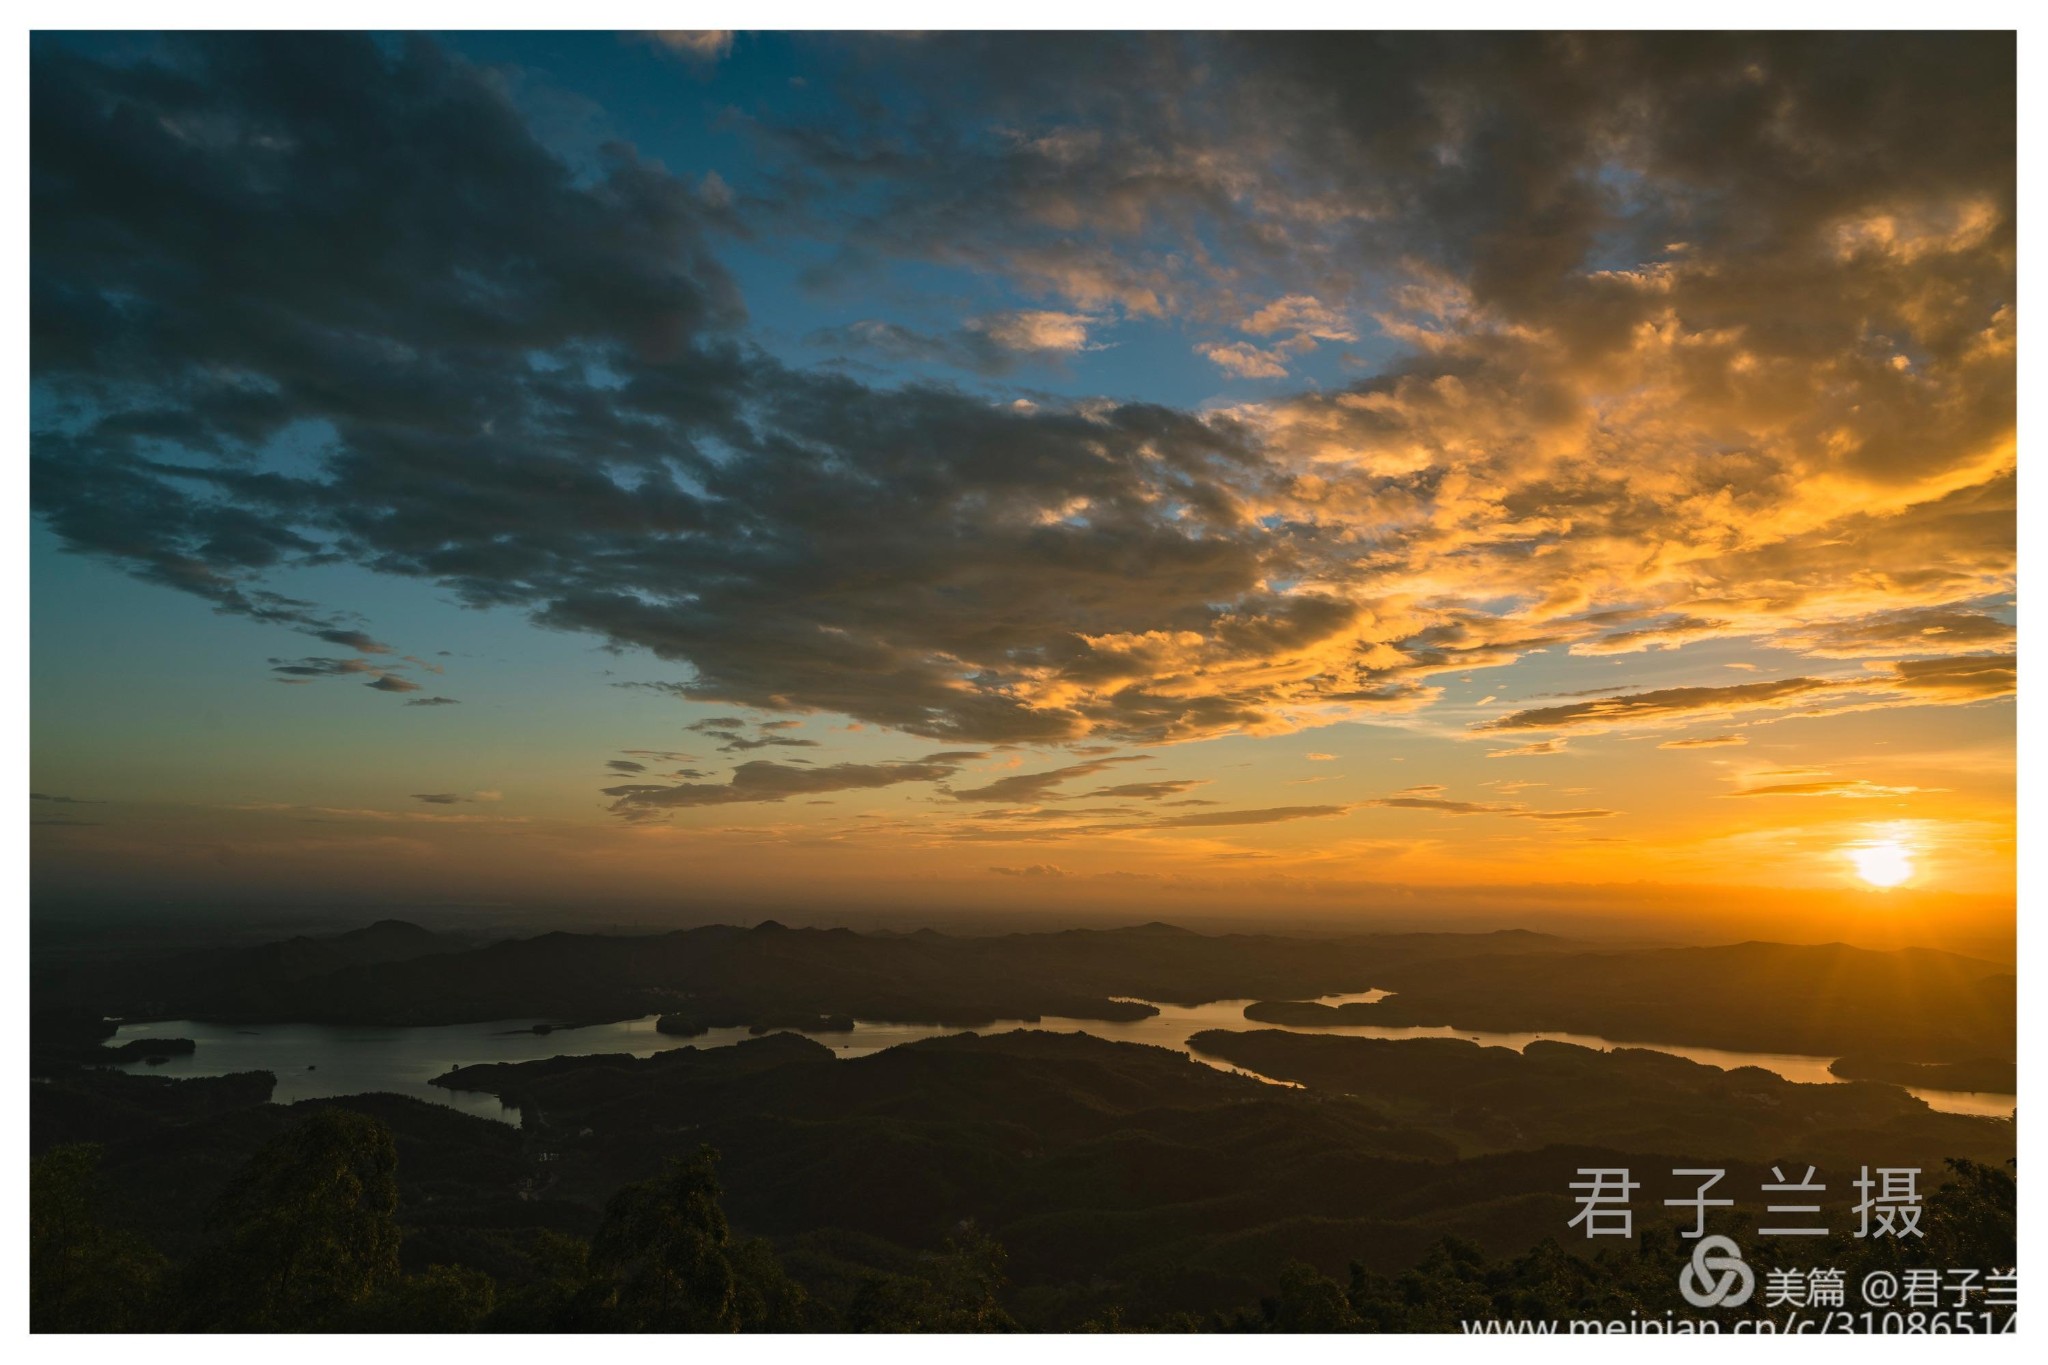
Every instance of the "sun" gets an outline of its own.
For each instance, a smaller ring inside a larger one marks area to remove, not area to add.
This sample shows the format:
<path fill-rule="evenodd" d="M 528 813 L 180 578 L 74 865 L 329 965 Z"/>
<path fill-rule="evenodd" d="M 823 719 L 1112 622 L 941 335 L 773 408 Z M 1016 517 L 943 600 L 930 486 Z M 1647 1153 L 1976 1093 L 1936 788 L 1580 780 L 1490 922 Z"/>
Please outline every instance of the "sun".
<path fill-rule="evenodd" d="M 1914 871 L 1911 849 L 1898 841 L 1888 840 L 1851 846 L 1843 850 L 1854 865 L 1859 876 L 1870 885 L 1882 888 L 1897 886 L 1910 878 Z"/>

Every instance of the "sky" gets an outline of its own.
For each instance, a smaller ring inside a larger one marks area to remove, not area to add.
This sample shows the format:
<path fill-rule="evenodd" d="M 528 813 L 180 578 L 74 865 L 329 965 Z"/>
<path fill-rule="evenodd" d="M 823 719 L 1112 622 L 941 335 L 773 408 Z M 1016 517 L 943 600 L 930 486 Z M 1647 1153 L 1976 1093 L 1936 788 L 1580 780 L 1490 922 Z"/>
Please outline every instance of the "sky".
<path fill-rule="evenodd" d="M 2014 874 L 2015 64 L 2011 35 L 459 35 L 37 35 L 32 52 L 32 873 L 39 912 L 86 904 L 765 905 L 1199 912 L 1443 913 L 1515 894 L 1551 905 L 1729 905 L 1792 927 L 1914 916 L 2010 920 Z"/>

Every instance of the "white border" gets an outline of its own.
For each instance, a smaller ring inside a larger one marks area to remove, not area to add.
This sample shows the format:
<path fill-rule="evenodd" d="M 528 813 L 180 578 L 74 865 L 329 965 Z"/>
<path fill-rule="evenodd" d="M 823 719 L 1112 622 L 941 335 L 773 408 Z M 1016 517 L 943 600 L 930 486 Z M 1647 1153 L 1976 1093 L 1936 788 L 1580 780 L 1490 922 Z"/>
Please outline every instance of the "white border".
<path fill-rule="evenodd" d="M 1454 8 L 1235 0 L 1035 0 L 1029 5 L 979 6 L 966 13 L 990 29 L 1557 29 L 2019 29 L 2021 60 L 2020 218 L 2023 260 L 2031 260 L 2041 197 L 2033 193 L 2043 104 L 2025 6 L 1957 0 L 1938 6 L 1732 0 L 1707 8 L 1663 8 L 1601 0 L 1533 5 L 1481 0 Z M 963 6 L 934 0 L 872 0 L 856 7 L 801 0 L 545 5 L 532 0 L 410 0 L 281 7 L 248 0 L 203 0 L 175 7 L 130 0 L 61 4 L 33 0 L 17 9 L 28 29 L 190 28 L 571 29 L 731 28 L 936 30 L 960 27 Z M 579 1347 L 626 1355 L 679 1352 L 704 1361 L 762 1365 L 830 1356 L 857 1365 L 971 1361 L 1042 1365 L 1048 1349 L 1080 1362 L 1146 1360 L 1240 1365 L 1253 1339 L 1242 1337 L 1098 1337 L 978 1339 L 823 1337 L 708 1338 L 629 1345 L 621 1338 Z M 16 1056 L 26 1052 L 28 676 L 27 492 L 24 460 L 6 489 L 11 537 L 2 564 L 12 659 L 0 678 L 17 720 L 9 746 L 17 773 L 17 821 L 0 854 L 17 899 Z M 432 1338 L 153 1338 L 142 1349 L 151 1361 L 274 1364 L 281 1353 L 312 1365 L 355 1365 L 367 1349 L 394 1361 L 427 1360 L 440 1349 Z M 2016 1358 L 2018 1337 L 1989 1338 L 1869 1338 L 1660 1338 L 1656 1352 L 1726 1354 L 1732 1348 L 1836 1360 L 1924 1359 L 1938 1341 L 2002 1360 Z M 5 151 L 15 208 L 3 228 L 11 244 L 11 431 L 27 430 L 27 276 L 21 265 L 27 254 L 27 81 L 7 106 L 15 126 Z M 2027 705 L 2024 680 L 2019 708 L 2020 962 L 2024 979 L 2040 979 L 2038 938 L 2027 923 L 2041 875 L 2036 767 L 2043 752 L 2044 722 Z M 0 1261 L 16 1333 L 27 1336 L 26 1176 L 28 1127 L 26 1095 L 17 1088 L 5 1132 L 10 1226 Z M 1483 1339 L 1436 1337 L 1406 1347 L 1435 1359 L 1639 1357 L 1645 1338 Z M 1270 1349 L 1307 1365 L 1346 1365 L 1399 1348 L 1380 1337 L 1277 1339 Z M 132 1365 L 139 1344 L 118 1338 L 27 1338 L 35 1358 Z M 555 1365 L 579 1344 L 546 1337 L 501 1337 L 477 1345 L 508 1365 Z M 2022 1089 L 2037 1094 L 2041 1010 L 2022 992 Z M 2048 528 L 2032 477 L 2021 478 L 2022 566 L 2032 530 Z M 2021 1188 L 2023 1241 L 2042 1228 L 2040 1174 Z M 2024 432 L 2041 369 L 2021 346 L 2019 418 Z M 2025 267 L 2019 276 L 2022 319 L 2040 294 Z M 2032 640 L 2033 598 L 2021 595 L 2021 639 Z M 2039 1169 L 2027 1128 L 2020 1138 L 2029 1171 Z"/>

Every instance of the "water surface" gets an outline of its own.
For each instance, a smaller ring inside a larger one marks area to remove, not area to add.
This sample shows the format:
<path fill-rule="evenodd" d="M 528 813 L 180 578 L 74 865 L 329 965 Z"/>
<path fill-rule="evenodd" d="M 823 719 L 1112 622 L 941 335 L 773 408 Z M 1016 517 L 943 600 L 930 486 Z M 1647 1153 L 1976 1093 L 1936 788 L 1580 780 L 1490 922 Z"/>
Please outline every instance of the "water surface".
<path fill-rule="evenodd" d="M 275 1103 L 383 1091 L 405 1094 L 487 1118 L 518 1124 L 520 1114 L 491 1095 L 430 1085 L 431 1079 L 460 1066 L 531 1061 L 566 1056 L 626 1053 L 640 1058 L 675 1047 L 727 1047 L 757 1035 L 744 1027 L 717 1029 L 689 1038 L 659 1033 L 651 1015 L 638 1019 L 535 1033 L 535 1019 L 438 1026 L 395 1027 L 300 1024 L 236 1025 L 173 1021 L 122 1025 L 112 1043 L 147 1037 L 190 1037 L 197 1051 L 152 1065 L 139 1061 L 119 1068 L 134 1073 L 200 1078 L 262 1069 L 276 1075 Z M 1601 1050 L 1638 1046 L 1726 1069 L 1752 1065 L 1800 1083 L 1836 1083 L 1827 1057 L 1628 1042 L 1566 1032 L 1477 1032 L 1442 1026 L 1339 1025 L 1290 1028 L 1286 1031 L 1383 1038 L 1456 1037 L 1519 1051 L 1532 1041 L 1552 1040 Z M 1187 1039 L 1206 1029 L 1286 1028 L 1246 1020 L 1243 1011 L 1252 1001 L 1239 998 L 1189 1006 L 1156 1003 L 1159 1015 L 1125 1023 L 1046 1016 L 1038 1022 L 1004 1021 L 972 1031 L 992 1034 L 1018 1028 L 1087 1033 L 1107 1040 L 1147 1044 L 1179 1051 L 1219 1070 L 1271 1080 L 1188 1048 Z M 901 1044 L 968 1031 L 954 1026 L 858 1021 L 851 1032 L 807 1034 L 842 1057 L 864 1056 Z M 2015 1095 L 1908 1088 L 1936 1110 L 2003 1117 L 2013 1113 Z M 1334 1005 L 1382 1000 L 1389 992 L 1372 991 L 1322 997 L 1319 1003 Z"/>

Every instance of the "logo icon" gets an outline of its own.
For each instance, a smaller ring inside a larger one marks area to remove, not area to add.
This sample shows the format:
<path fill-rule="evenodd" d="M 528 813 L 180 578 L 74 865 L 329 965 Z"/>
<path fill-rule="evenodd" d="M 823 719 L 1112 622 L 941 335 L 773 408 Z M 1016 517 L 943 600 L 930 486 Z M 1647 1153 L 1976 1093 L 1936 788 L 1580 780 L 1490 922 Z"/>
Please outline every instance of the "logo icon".
<path fill-rule="evenodd" d="M 1702 1308 L 1721 1306 L 1737 1307 L 1749 1301 L 1755 1288 L 1755 1273 L 1742 1258 L 1740 1248 L 1731 1238 L 1714 1234 L 1703 1239 L 1696 1246 L 1689 1263 L 1682 1267 L 1679 1278 L 1679 1291 L 1690 1304 Z"/>

